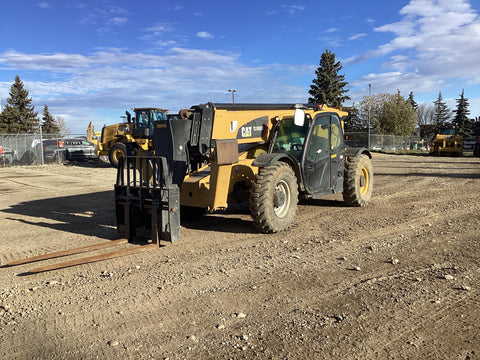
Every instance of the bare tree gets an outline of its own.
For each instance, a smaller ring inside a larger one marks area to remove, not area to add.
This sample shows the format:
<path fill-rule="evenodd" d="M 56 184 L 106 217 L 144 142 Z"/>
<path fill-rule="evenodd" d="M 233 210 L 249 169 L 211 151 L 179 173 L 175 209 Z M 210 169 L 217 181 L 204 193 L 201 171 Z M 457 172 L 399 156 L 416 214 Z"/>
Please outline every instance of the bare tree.
<path fill-rule="evenodd" d="M 420 126 L 429 125 L 433 124 L 433 121 L 435 113 L 435 109 L 433 105 L 429 103 L 422 103 L 417 106 L 416 112 L 418 119 L 418 125 Z"/>
<path fill-rule="evenodd" d="M 56 116 L 55 118 L 55 122 L 60 132 L 61 136 L 65 136 L 70 135 L 70 132 L 66 126 L 66 124 L 64 118 L 60 116 Z"/>
<path fill-rule="evenodd" d="M 416 112 L 418 124 L 420 131 L 420 136 L 423 138 L 430 138 L 435 135 L 435 119 L 436 109 L 434 105 L 430 103 L 422 103 L 417 106 Z"/>

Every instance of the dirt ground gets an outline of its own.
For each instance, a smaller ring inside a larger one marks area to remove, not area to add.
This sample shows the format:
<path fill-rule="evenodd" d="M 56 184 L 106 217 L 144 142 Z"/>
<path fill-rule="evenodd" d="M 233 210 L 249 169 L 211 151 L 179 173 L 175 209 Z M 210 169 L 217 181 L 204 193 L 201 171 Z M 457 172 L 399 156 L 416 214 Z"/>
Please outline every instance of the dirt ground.
<path fill-rule="evenodd" d="M 480 359 L 480 158 L 447 158 L 407 155 L 374 154 L 373 163 L 375 175 L 374 193 L 371 203 L 366 208 L 350 208 L 343 205 L 341 195 L 301 202 L 294 225 L 289 232 L 269 235 L 257 234 L 246 207 L 238 207 L 225 213 L 205 216 L 202 220 L 182 224 L 180 242 L 130 256 L 22 277 L 31 267 L 55 263 L 58 259 L 35 264 L 5 267 L 7 262 L 27 257 L 120 238 L 115 227 L 113 189 L 115 170 L 105 165 L 82 164 L 0 168 L 0 284 L 0 359 L 254 359 Z M 128 248 L 136 245 L 126 244 L 118 247 Z"/>

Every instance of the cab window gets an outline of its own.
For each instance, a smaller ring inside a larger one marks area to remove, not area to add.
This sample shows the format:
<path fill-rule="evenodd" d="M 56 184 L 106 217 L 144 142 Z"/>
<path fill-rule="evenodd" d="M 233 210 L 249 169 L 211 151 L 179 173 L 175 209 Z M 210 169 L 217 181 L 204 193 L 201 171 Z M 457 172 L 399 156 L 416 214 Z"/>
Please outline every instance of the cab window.
<path fill-rule="evenodd" d="M 331 143 L 330 141 L 331 146 L 331 150 L 335 153 L 336 153 L 342 149 L 343 145 L 343 138 L 340 121 L 337 115 L 332 115 L 331 118 Z"/>
<path fill-rule="evenodd" d="M 316 118 L 314 126 L 312 132 L 307 153 L 307 160 L 313 162 L 317 162 L 324 157 L 329 155 L 329 115 L 325 116 L 320 116 Z"/>
<path fill-rule="evenodd" d="M 278 124 L 277 129 L 273 150 L 276 152 L 282 152 L 287 153 L 299 159 L 303 148 L 303 146 L 307 132 L 307 128 L 303 126 L 298 126 L 294 124 L 294 118 L 285 118 Z"/>

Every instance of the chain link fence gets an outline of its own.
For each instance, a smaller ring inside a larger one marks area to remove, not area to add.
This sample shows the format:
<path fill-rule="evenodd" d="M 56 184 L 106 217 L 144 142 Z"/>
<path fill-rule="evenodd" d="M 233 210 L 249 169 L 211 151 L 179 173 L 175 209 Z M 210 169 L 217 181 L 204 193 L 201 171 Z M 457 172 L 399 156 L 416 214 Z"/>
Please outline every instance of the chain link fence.
<path fill-rule="evenodd" d="M 370 134 L 363 132 L 345 132 L 345 145 L 349 147 L 365 147 L 374 150 L 428 150 L 428 141 L 417 136 L 405 137 L 407 136 Z"/>
<path fill-rule="evenodd" d="M 62 157 L 58 156 L 59 152 L 61 138 L 60 134 L 42 134 L 38 132 L 33 134 L 0 134 L 0 166 L 17 165 L 38 165 L 56 161 L 59 162 L 63 161 Z M 365 147 L 374 150 L 428 150 L 428 141 L 422 139 L 418 136 L 408 137 L 392 135 L 386 135 L 370 134 L 370 140 L 367 132 L 347 132 L 345 135 L 345 145 L 349 147 Z M 82 134 L 69 135 L 69 137 L 87 138 Z"/>
<path fill-rule="evenodd" d="M 51 162 L 61 162 L 64 160 L 60 152 L 62 137 L 58 134 L 42 134 L 38 132 L 33 134 L 0 134 L 0 166 L 4 167 L 11 165 L 39 165 Z M 86 135 L 74 135 L 68 135 L 69 138 L 76 137 L 86 139 Z"/>

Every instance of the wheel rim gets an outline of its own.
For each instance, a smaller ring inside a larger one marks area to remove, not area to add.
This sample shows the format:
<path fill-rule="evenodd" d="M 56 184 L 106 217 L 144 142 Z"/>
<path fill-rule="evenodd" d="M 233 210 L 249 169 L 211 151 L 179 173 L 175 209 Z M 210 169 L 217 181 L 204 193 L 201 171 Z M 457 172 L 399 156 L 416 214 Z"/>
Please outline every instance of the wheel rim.
<path fill-rule="evenodd" d="M 359 180 L 360 184 L 360 192 L 362 196 L 366 195 L 368 191 L 370 179 L 369 178 L 369 173 L 367 169 L 368 168 L 362 167 Z"/>
<path fill-rule="evenodd" d="M 123 152 L 121 150 L 117 150 L 113 152 L 113 158 L 117 163 L 122 156 L 123 158 Z"/>
<path fill-rule="evenodd" d="M 282 218 L 286 216 L 290 207 L 291 197 L 290 189 L 287 182 L 281 180 L 276 184 L 275 189 L 273 205 L 276 216 Z"/>

